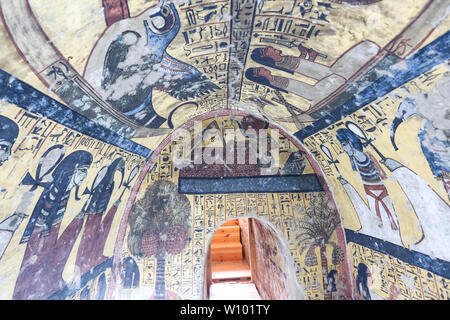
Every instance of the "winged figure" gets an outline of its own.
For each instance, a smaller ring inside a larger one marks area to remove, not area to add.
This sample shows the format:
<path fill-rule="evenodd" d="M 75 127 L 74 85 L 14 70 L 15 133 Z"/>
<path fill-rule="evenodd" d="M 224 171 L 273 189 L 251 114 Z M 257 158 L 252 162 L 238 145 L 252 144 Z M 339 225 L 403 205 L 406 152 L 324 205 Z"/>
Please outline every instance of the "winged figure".
<path fill-rule="evenodd" d="M 218 86 L 194 67 L 171 56 L 165 51 L 180 30 L 180 20 L 174 4 L 162 4 L 158 11 L 148 15 L 149 19 L 138 17 L 145 28 L 145 35 L 130 28 L 133 24 L 128 24 L 129 29 L 121 31 L 110 43 L 106 51 L 100 85 L 104 98 L 115 108 L 142 126 L 158 128 L 166 119 L 157 114 L 152 104 L 153 90 L 162 91 L 179 100 L 184 101 L 195 99 L 219 89 Z"/>

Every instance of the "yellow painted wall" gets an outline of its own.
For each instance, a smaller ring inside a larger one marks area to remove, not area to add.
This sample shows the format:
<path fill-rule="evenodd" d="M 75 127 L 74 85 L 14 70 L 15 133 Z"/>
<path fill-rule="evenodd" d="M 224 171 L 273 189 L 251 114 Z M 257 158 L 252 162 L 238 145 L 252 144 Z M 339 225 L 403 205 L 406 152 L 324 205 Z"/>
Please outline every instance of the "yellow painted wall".
<path fill-rule="evenodd" d="M 179 169 L 172 160 L 173 145 L 165 141 L 171 132 L 207 112 L 228 109 L 245 111 L 277 125 L 291 135 L 313 128 L 313 132 L 300 141 L 316 162 L 308 161 L 303 174 L 323 174 L 327 186 L 325 194 L 335 202 L 340 219 L 339 232 L 332 235 L 330 241 L 346 249 L 347 260 L 341 264 L 328 263 L 328 269 L 354 276 L 342 279 L 346 292 L 332 297 L 363 299 L 356 291 L 359 264 L 364 263 L 372 272 L 372 292 L 384 299 L 448 299 L 449 259 L 444 246 L 450 233 L 449 212 L 448 170 L 434 171 L 432 166 L 440 161 L 448 167 L 448 125 L 448 48 L 443 45 L 432 52 L 425 51 L 436 41 L 446 41 L 450 22 L 448 5 L 443 1 L 414 0 L 346 1 L 317 0 L 249 1 L 205 1 L 176 0 L 174 4 L 180 18 L 180 29 L 165 51 L 181 63 L 195 68 L 219 88 L 215 91 L 183 101 L 162 90 L 154 90 L 151 102 L 157 114 L 166 120 L 157 128 L 145 128 L 148 134 L 131 136 L 130 141 L 156 152 L 151 169 L 139 185 L 118 188 L 120 173 L 114 175 L 115 186 L 107 211 L 124 191 L 103 251 L 106 257 L 120 261 L 129 256 L 126 239 L 129 233 L 126 215 L 133 205 L 128 198 L 140 200 L 148 186 L 159 180 L 168 180 L 177 185 Z M 105 57 L 96 57 L 94 50 L 104 45 L 104 52 L 120 33 L 129 29 L 143 33 L 143 22 L 162 6 L 159 1 L 126 0 L 130 16 L 107 27 L 102 1 L 69 1 L 19 0 L 13 3 L 1 2 L 0 44 L 0 69 L 12 75 L 3 79 L 0 90 L 0 114 L 17 122 L 20 130 L 9 160 L 0 166 L 0 222 L 16 211 L 30 186 L 19 186 L 27 172 L 34 176 L 43 153 L 73 132 L 73 141 L 66 145 L 66 155 L 77 150 L 85 150 L 93 154 L 93 161 L 80 189 L 81 200 L 76 200 L 72 189 L 61 225 L 60 236 L 80 212 L 89 196 L 81 194 L 92 183 L 100 169 L 121 156 L 126 160 L 125 179 L 138 163 L 141 169 L 149 159 L 112 145 L 108 140 L 89 136 L 89 130 L 81 133 L 43 115 L 24 111 L 31 107 L 8 102 L 11 86 L 16 78 L 73 110 L 83 111 L 79 104 L 65 101 L 47 81 L 52 80 L 48 69 L 38 70 L 23 52 L 29 49 L 52 67 L 63 61 L 69 63 L 80 79 L 92 76 L 87 70 L 103 71 Z M 271 223 L 289 244 L 298 282 L 307 299 L 325 299 L 319 248 L 314 249 L 317 263 L 307 266 L 306 255 L 295 242 L 302 208 L 309 208 L 309 193 L 244 193 L 240 194 L 187 195 L 191 208 L 190 241 L 182 253 L 170 257 L 166 262 L 166 288 L 184 299 L 201 298 L 205 251 L 215 228 L 228 219 L 243 216 L 257 216 Z M 400 230 L 395 234 L 402 240 L 394 245 L 382 236 L 367 238 L 364 230 L 376 230 L 377 226 L 363 226 L 361 212 L 354 200 L 359 196 L 363 207 L 369 204 L 360 173 L 352 169 L 350 159 L 335 135 L 349 121 L 358 124 L 383 156 L 402 164 L 401 172 L 389 170 L 373 147 L 365 145 L 362 151 L 373 158 L 378 170 L 386 173 L 382 180 L 393 206 Z M 11 299 L 27 244 L 19 244 L 20 238 L 44 188 L 40 185 L 33 193 L 23 213 L 28 215 L 15 232 L 0 262 L 0 299 Z M 105 298 L 149 298 L 156 282 L 156 263 L 154 258 L 134 257 L 140 270 L 140 289 L 122 289 L 118 276 L 119 269 L 107 268 L 103 271 L 109 291 Z M 270 46 L 304 66 L 305 61 L 298 60 L 300 44 L 321 54 L 305 69 L 289 72 L 265 65 L 250 56 L 254 49 Z M 245 74 L 248 69 L 262 66 L 291 84 L 296 82 L 310 89 L 291 86 L 287 92 L 249 79 Z M 374 90 L 370 102 L 315 131 L 314 126 L 335 110 L 344 110 L 343 105 L 364 97 L 366 88 Z M 321 98 L 313 104 L 304 97 L 325 82 L 314 77 L 320 69 L 346 79 L 342 85 L 331 90 L 325 86 L 316 92 Z M 82 299 L 88 287 L 91 297 L 100 293 L 100 273 L 86 280 L 82 287 L 62 294 L 67 299 Z M 79 275 L 75 267 L 76 249 L 81 243 L 77 237 L 62 274 L 63 280 L 69 284 Z M 9 4 L 28 5 L 24 20 L 16 26 L 7 25 Z M 391 142 L 391 127 L 400 110 L 412 101 L 409 111 L 418 113 L 402 121 L 395 134 L 398 151 Z M 425 134 L 435 135 L 445 149 L 433 159 L 422 148 L 431 146 Z M 281 153 L 278 160 L 281 166 L 296 147 L 288 138 L 280 136 Z M 403 71 L 415 75 L 402 84 L 376 95 L 377 90 L 396 82 Z M 36 31 L 48 39 L 31 49 L 27 47 L 31 31 Z M 376 53 L 362 56 L 352 49 L 364 42 L 371 43 Z M 103 107 L 106 99 L 86 81 L 85 93 L 89 91 Z M 229 116 L 214 118 L 220 129 L 228 128 L 232 122 Z M 345 179 L 356 192 L 350 197 L 338 176 Z M 412 204 L 421 197 L 429 204 L 429 211 Z M 52 46 L 57 59 L 46 61 L 48 45 Z M 329 148 L 336 165 L 330 162 L 320 145 Z M 95 115 L 106 115 L 103 108 L 88 111 Z M 333 256 L 333 245 L 327 245 L 327 257 Z M 406 192 L 401 179 L 408 179 L 410 187 Z M 30 21 L 35 22 L 39 28 L 27 30 Z M 207 119 L 201 124 L 205 127 L 214 120 Z M 342 69 L 333 69 L 343 61 Z M 139 187 L 134 195 L 131 187 Z M 441 241 L 435 240 L 441 232 Z"/>

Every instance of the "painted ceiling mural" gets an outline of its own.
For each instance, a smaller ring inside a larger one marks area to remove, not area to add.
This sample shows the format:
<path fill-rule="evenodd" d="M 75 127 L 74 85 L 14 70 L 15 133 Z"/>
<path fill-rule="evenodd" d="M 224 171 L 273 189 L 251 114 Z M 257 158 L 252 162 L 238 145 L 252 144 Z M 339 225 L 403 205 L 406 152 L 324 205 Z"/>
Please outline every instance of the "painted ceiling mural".
<path fill-rule="evenodd" d="M 231 217 L 253 216 L 266 220 L 282 238 L 283 255 L 280 287 L 290 285 L 295 299 L 450 299 L 450 216 L 449 96 L 450 6 L 446 0 L 181 0 L 167 1 L 145 0 L 0 0 L 0 35 L 2 50 L 0 61 L 0 299 L 202 299 L 204 259 L 209 240 L 216 228 Z M 218 155 L 228 148 L 227 130 L 233 130 L 249 157 L 231 164 L 218 161 Z M 193 142 L 189 151 L 196 151 L 213 162 L 197 163 L 194 158 L 172 156 L 178 152 L 177 133 L 186 131 Z M 269 133 L 266 143 L 278 151 L 260 152 L 252 163 L 248 129 Z M 195 121 L 200 122 L 201 143 L 196 143 Z M 276 243 L 274 234 L 261 232 L 260 236 Z M 310 223 L 317 220 L 327 224 L 326 230 Z"/>

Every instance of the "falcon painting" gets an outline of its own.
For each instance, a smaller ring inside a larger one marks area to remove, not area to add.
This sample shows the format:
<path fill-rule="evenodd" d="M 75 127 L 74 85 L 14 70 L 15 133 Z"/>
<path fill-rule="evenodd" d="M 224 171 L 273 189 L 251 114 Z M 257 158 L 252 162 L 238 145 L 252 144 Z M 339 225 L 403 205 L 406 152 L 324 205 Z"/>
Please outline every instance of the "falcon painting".
<path fill-rule="evenodd" d="M 158 128 L 167 120 L 157 114 L 152 103 L 152 99 L 154 90 L 162 91 L 181 101 L 194 99 L 215 91 L 220 88 L 194 67 L 171 56 L 165 51 L 180 30 L 180 20 L 174 4 L 162 4 L 158 11 L 152 10 L 134 18 L 127 19 L 113 25 L 108 37 L 109 41 L 103 40 L 96 45 L 101 48 L 93 51 L 93 55 L 97 54 L 104 57 L 101 75 L 98 71 L 99 58 L 92 57 L 87 68 L 87 77 L 89 81 L 115 109 L 121 112 L 140 125 L 151 128 Z M 89 80 L 89 76 L 95 79 Z M 115 35 L 111 36 L 114 31 Z"/>

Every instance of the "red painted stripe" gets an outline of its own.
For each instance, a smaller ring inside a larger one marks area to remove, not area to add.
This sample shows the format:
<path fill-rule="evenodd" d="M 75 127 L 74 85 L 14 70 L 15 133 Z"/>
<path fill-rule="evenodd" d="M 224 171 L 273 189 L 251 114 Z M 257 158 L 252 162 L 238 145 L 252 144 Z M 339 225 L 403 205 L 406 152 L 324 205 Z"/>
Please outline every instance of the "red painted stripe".
<path fill-rule="evenodd" d="M 123 19 L 129 18 L 130 16 L 128 4 L 128 0 L 103 0 L 103 5 L 105 14 L 106 24 L 109 26 L 114 23 Z"/>

